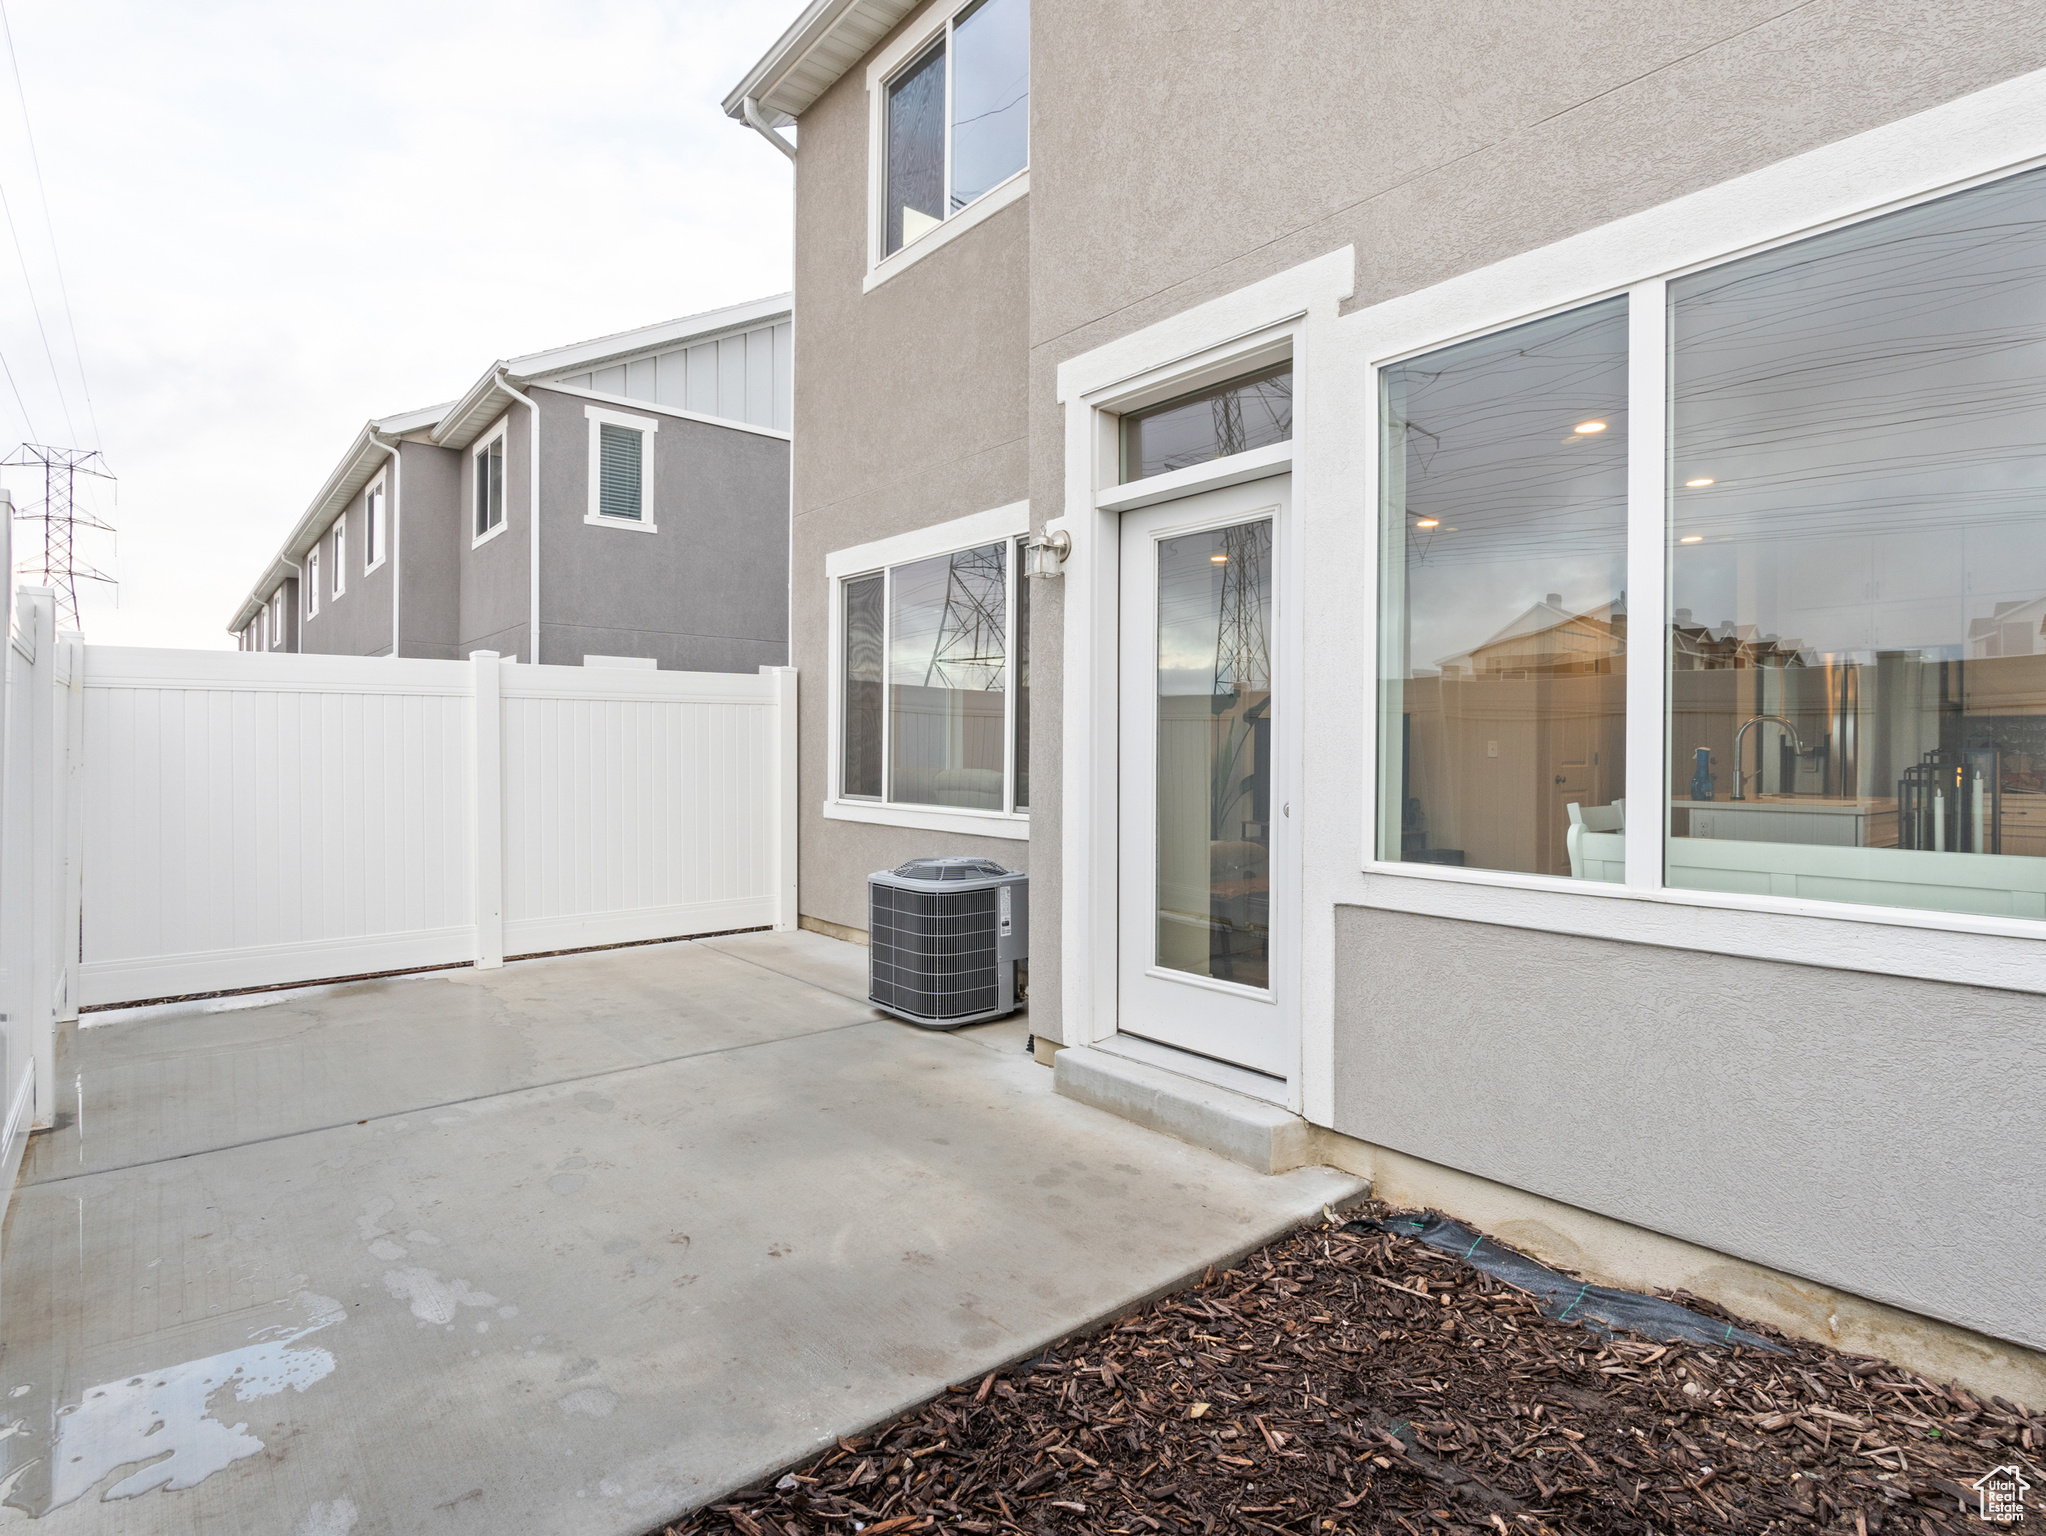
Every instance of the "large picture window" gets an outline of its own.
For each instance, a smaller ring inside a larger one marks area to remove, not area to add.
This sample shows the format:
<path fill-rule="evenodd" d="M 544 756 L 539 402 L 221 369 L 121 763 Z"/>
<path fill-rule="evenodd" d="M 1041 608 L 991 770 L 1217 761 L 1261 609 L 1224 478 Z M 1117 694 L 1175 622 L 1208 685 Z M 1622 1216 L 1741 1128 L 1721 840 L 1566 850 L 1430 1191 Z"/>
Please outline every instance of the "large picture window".
<path fill-rule="evenodd" d="M 1627 306 L 1619 298 L 1434 352 L 1383 370 L 1382 780 L 1389 791 L 1380 824 L 1382 858 L 1584 878 L 1619 879 L 1620 866 L 1586 858 L 1582 828 L 1621 826 L 1625 763 Z"/>
<path fill-rule="evenodd" d="M 931 44 L 886 84 L 884 221 L 882 255 L 888 255 L 912 243 L 1023 170 L 1028 162 L 1029 72 L 1029 0 L 978 0 L 954 13 Z"/>
<path fill-rule="evenodd" d="M 1848 903 L 1995 918 L 2046 917 L 2046 173 L 2035 169 L 1858 221 L 1380 366 L 1379 860 L 1776 901 Z M 1640 437 L 1651 463 L 1629 466 L 1629 398 Z"/>
<path fill-rule="evenodd" d="M 1027 754 L 1018 744 L 1027 736 L 1027 648 L 1018 582 L 1018 541 L 1000 540 L 847 578 L 840 581 L 839 797 L 891 805 L 1010 814 L 1028 807 Z"/>
<path fill-rule="evenodd" d="M 2030 172 L 1672 281 L 1669 288 L 1671 399 L 1668 886 L 2006 915 L 2046 916 L 2046 172 Z"/>

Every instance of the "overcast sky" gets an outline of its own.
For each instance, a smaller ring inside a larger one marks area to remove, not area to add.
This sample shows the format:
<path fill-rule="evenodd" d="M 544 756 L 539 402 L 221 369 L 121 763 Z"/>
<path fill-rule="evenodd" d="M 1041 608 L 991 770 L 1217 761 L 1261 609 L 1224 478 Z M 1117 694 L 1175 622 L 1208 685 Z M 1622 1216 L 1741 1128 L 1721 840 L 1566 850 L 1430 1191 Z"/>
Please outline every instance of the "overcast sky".
<path fill-rule="evenodd" d="M 87 634 L 96 642 L 223 648 L 227 618 L 366 419 L 453 398 L 494 360 L 781 291 L 789 284 L 790 164 L 718 110 L 718 102 L 799 10 L 798 0 L 416 0 L 333 7 L 195 0 L 5 0 L 78 338 L 75 356 L 11 72 L 0 59 L 0 180 L 27 265 L 0 244 L 0 346 L 29 414 L 0 380 L 0 450 L 26 440 L 101 448 L 118 478 L 118 550 L 102 539 L 89 553 L 120 578 L 118 597 L 82 590 Z M 0 474 L 19 504 L 42 494 L 13 468 Z M 18 554 L 33 531 L 17 524 Z"/>

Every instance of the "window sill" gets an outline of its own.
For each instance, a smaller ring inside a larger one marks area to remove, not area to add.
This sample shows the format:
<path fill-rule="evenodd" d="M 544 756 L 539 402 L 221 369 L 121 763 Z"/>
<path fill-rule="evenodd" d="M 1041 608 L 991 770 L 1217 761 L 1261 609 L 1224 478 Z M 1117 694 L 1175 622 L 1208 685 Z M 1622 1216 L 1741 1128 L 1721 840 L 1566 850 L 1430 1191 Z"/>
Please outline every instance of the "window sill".
<path fill-rule="evenodd" d="M 826 819 L 857 822 L 935 832 L 1024 840 L 1029 838 L 1028 813 L 1009 813 L 898 806 L 867 802 L 841 800 L 824 802 L 822 809 Z"/>
<path fill-rule="evenodd" d="M 508 525 L 507 521 L 502 519 L 488 531 L 473 537 L 471 546 L 472 550 L 477 548 L 501 535 Z"/>
<path fill-rule="evenodd" d="M 869 292 L 1028 194 L 1029 171 L 1026 167 L 918 239 L 875 263 L 864 279 L 862 292 Z"/>
<path fill-rule="evenodd" d="M 586 514 L 584 521 L 586 525 L 641 532 L 651 534 L 658 532 L 656 524 L 650 521 L 619 518 L 597 514 Z"/>
<path fill-rule="evenodd" d="M 367 576 L 374 573 L 382 568 L 386 562 L 384 558 L 380 558 L 373 563 L 365 567 L 363 574 Z"/>
<path fill-rule="evenodd" d="M 1364 865 L 1361 900 L 1336 903 L 1732 956 L 2046 994 L 2046 923 L 2026 919 L 1663 888 L 1649 889 L 1602 881 L 1376 861 Z M 1901 944 L 1899 930 L 1912 930 L 1914 941 Z"/>

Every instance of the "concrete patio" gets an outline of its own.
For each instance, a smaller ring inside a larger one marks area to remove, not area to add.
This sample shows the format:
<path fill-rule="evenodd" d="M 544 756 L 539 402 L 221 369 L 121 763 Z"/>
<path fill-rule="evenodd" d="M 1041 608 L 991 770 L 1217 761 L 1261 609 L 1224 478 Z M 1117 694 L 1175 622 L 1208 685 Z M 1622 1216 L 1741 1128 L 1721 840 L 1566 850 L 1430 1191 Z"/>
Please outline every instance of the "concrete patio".
<path fill-rule="evenodd" d="M 1025 1052 L 1022 1018 L 943 1036 L 888 1021 L 864 1002 L 864 951 L 811 935 L 759 933 L 94 1017 L 59 1044 L 67 1123 L 34 1139 L 0 1244 L 0 1524 L 61 1532 L 342 1536 L 425 1531 L 633 1533 L 1242 1250 L 1360 1192 L 1359 1180 L 1316 1167 L 1268 1178 L 1064 1097 Z"/>

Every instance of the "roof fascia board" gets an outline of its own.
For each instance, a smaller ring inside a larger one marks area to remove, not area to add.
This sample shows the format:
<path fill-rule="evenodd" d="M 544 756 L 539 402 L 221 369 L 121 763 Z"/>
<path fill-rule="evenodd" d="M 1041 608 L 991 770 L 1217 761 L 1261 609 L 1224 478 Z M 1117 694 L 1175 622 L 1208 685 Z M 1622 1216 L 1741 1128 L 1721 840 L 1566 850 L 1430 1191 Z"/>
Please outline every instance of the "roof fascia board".
<path fill-rule="evenodd" d="M 765 121 L 773 128 L 793 123 L 820 95 L 846 73 L 916 7 L 920 0 L 814 0 L 723 101 L 723 109 L 728 116 L 744 122 L 743 101 L 751 96 Z M 792 94 L 781 89 L 790 76 L 830 44 L 847 52 L 843 63 L 828 62 Z"/>

